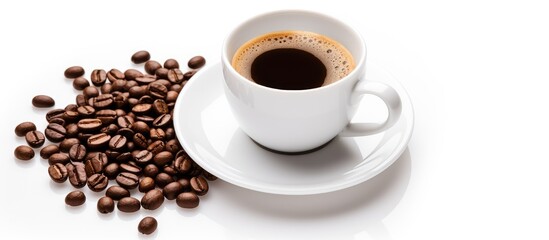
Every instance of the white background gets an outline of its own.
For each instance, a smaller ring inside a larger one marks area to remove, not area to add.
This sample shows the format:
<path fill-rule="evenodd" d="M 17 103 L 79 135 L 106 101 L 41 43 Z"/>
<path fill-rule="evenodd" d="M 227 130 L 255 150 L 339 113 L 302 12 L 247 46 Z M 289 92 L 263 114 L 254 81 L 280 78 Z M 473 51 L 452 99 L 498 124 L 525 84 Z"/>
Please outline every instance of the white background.
<path fill-rule="evenodd" d="M 549 64 L 549 8 L 544 1 L 492 1 L 482 0 L 440 1 L 359 1 L 304 1 L 233 1 L 1 1 L 0 6 L 0 64 L 2 88 L 0 94 L 0 239 L 7 239 L 76 239 L 108 239 L 113 238 L 206 239 L 547 239 L 549 218 L 549 166 L 547 152 L 549 129 L 548 98 Z M 228 31 L 238 23 L 261 12 L 291 8 L 315 10 L 340 18 L 357 26 L 367 41 L 368 61 L 386 67 L 407 88 L 415 108 L 416 124 L 408 150 L 394 165 L 377 177 L 350 189 L 322 195 L 291 197 L 256 193 L 217 180 L 196 210 L 181 209 L 171 200 L 158 210 L 127 214 L 117 212 L 107 215 L 97 213 L 95 205 L 99 195 L 86 190 L 88 200 L 84 206 L 76 208 L 65 207 L 64 197 L 72 188 L 68 185 L 53 184 L 47 174 L 47 163 L 38 156 L 27 162 L 15 160 L 12 149 L 25 142 L 13 134 L 14 126 L 23 121 L 34 121 L 42 131 L 45 127 L 45 110 L 32 108 L 31 99 L 36 94 L 49 94 L 57 100 L 57 108 L 72 103 L 77 92 L 63 75 L 64 68 L 73 65 L 83 65 L 89 72 L 96 68 L 134 68 L 129 59 L 136 50 L 148 49 L 156 61 L 174 57 L 184 64 L 188 58 L 201 53 L 211 63 L 219 59 L 221 43 Z M 147 237 L 137 233 L 137 223 L 145 215 L 156 216 L 160 226 L 154 235 Z"/>

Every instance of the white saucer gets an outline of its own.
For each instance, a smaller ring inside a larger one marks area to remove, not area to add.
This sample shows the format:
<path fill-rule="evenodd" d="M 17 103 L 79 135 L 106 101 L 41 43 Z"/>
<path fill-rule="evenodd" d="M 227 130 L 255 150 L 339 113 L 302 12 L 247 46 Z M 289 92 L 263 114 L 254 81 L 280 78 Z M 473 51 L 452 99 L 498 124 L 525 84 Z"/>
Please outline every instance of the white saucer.
<path fill-rule="evenodd" d="M 402 99 L 402 117 L 394 126 L 385 132 L 363 137 L 337 137 L 322 149 L 303 155 L 286 155 L 270 152 L 256 145 L 238 126 L 230 110 L 223 91 L 223 77 L 220 63 L 215 63 L 199 71 L 185 86 L 180 94 L 174 109 L 174 124 L 177 136 L 184 149 L 201 167 L 223 180 L 242 187 L 258 191 L 277 194 L 298 195 L 314 194 L 334 191 L 352 186 L 368 180 L 383 171 L 395 161 L 405 149 L 412 133 L 413 125 L 413 109 L 408 95 L 404 89 L 391 75 L 374 65 L 368 65 L 366 78 L 385 83 L 396 89 Z M 385 119 L 387 111 L 382 101 L 374 97 L 365 96 L 353 121 L 362 122 L 381 122 Z"/>

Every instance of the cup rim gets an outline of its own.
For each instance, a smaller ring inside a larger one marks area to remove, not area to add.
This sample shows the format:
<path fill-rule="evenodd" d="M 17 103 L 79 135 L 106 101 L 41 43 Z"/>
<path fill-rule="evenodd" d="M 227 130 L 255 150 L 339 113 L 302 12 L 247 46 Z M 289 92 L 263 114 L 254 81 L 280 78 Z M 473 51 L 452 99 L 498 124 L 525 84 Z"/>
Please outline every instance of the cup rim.
<path fill-rule="evenodd" d="M 305 10 L 289 9 L 291 10 L 281 10 L 265 12 L 254 16 L 236 25 L 224 39 L 222 47 L 222 63 L 229 72 L 234 75 L 242 82 L 246 82 L 249 86 L 253 86 L 267 91 L 287 93 L 302 93 L 320 91 L 336 87 L 353 78 L 362 70 L 366 59 L 366 44 L 360 32 L 352 25 L 329 15 L 323 13 Z M 344 77 L 333 83 L 323 86 L 315 88 L 299 90 L 289 90 L 273 88 L 264 86 L 247 79 L 235 70 L 228 58 L 228 41 L 233 38 L 235 33 L 245 25 L 257 19 L 272 15 L 280 14 L 282 13 L 287 13 L 317 15 L 324 18 L 327 18 L 340 24 L 345 27 L 358 38 L 362 46 L 360 54 L 361 58 L 357 61 L 354 69 Z"/>

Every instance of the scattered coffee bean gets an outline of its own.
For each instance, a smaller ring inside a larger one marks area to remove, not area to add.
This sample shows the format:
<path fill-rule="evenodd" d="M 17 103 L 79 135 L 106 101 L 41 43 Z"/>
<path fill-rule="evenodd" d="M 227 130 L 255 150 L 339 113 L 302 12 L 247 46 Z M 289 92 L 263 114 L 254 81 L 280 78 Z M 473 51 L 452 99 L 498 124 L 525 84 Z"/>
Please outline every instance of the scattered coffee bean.
<path fill-rule="evenodd" d="M 163 195 L 161 190 L 157 189 L 154 189 L 149 191 L 143 196 L 141 200 L 141 204 L 144 209 L 153 210 L 157 209 L 161 206 L 164 201 L 164 195 Z"/>
<path fill-rule="evenodd" d="M 126 145 L 126 137 L 125 137 L 121 135 L 116 135 L 110 139 L 109 144 L 109 148 L 112 150 L 119 150 L 125 147 Z"/>
<path fill-rule="evenodd" d="M 143 193 L 150 191 L 154 189 L 156 185 L 155 184 L 154 179 L 150 177 L 144 177 L 140 179 L 138 189 L 141 192 L 145 192 Z"/>
<path fill-rule="evenodd" d="M 68 177 L 69 181 L 73 186 L 77 188 L 81 188 L 85 186 L 87 181 L 87 178 L 84 164 L 79 162 L 76 162 L 72 163 L 68 163 L 66 166 L 68 173 Z"/>
<path fill-rule="evenodd" d="M 134 80 L 138 77 L 142 77 L 144 75 L 141 72 L 135 69 L 129 69 L 125 71 L 124 74 L 126 80 Z"/>
<path fill-rule="evenodd" d="M 25 135 L 27 132 L 36 130 L 36 126 L 34 123 L 30 122 L 23 122 L 19 124 L 18 124 L 15 129 L 15 134 L 18 136 L 25 136 Z"/>
<path fill-rule="evenodd" d="M 103 171 L 106 176 L 110 179 L 115 179 L 117 175 L 118 177 L 119 171 L 119 164 L 117 163 L 110 163 L 105 167 Z"/>
<path fill-rule="evenodd" d="M 88 99 L 90 99 L 99 96 L 99 92 L 97 88 L 93 86 L 87 86 L 89 87 L 85 87 L 83 91 L 83 96 Z"/>
<path fill-rule="evenodd" d="M 114 210 L 115 205 L 113 199 L 107 196 L 100 198 L 97 203 L 97 208 L 99 212 L 104 214 L 113 212 Z"/>
<path fill-rule="evenodd" d="M 71 66 L 65 70 L 64 75 L 67 78 L 76 78 L 81 76 L 84 75 L 85 71 L 84 70 L 81 66 Z"/>
<path fill-rule="evenodd" d="M 78 77 L 73 80 L 73 88 L 77 90 L 83 90 L 90 85 L 89 81 L 86 78 L 82 77 Z"/>
<path fill-rule="evenodd" d="M 55 153 L 59 153 L 60 151 L 59 147 L 57 145 L 53 144 L 43 147 L 40 151 L 40 154 L 41 158 L 45 159 L 49 159 L 49 157 Z"/>
<path fill-rule="evenodd" d="M 157 228 L 158 224 L 156 219 L 152 217 L 145 217 L 139 222 L 138 226 L 138 230 L 140 233 L 148 235 L 153 233 Z"/>
<path fill-rule="evenodd" d="M 158 187 L 162 188 L 166 186 L 168 184 L 174 181 L 173 177 L 166 173 L 162 172 L 162 173 L 157 174 L 155 178 L 155 182 Z"/>
<path fill-rule="evenodd" d="M 112 186 L 108 188 L 106 192 L 106 196 L 109 197 L 114 200 L 119 200 L 126 197 L 130 197 L 130 192 L 127 190 L 119 186 Z"/>
<path fill-rule="evenodd" d="M 76 190 L 67 194 L 67 195 L 65 198 L 65 203 L 70 206 L 78 206 L 84 204 L 86 200 L 86 196 L 85 195 L 82 191 Z"/>
<path fill-rule="evenodd" d="M 53 165 L 58 163 L 62 164 L 66 164 L 70 162 L 70 156 L 65 153 L 53 153 L 48 159 L 48 161 L 49 165 Z"/>
<path fill-rule="evenodd" d="M 22 160 L 28 160 L 32 159 L 35 155 L 34 151 L 31 147 L 22 145 L 19 146 L 14 149 L 14 154 L 17 159 Z"/>
<path fill-rule="evenodd" d="M 54 182 L 61 183 L 66 181 L 68 177 L 68 171 L 64 165 L 60 163 L 55 163 L 57 164 L 51 165 L 48 168 L 48 173 L 50 177 Z"/>
<path fill-rule="evenodd" d="M 130 173 L 126 172 L 122 172 L 116 177 L 116 181 L 120 186 L 125 188 L 128 189 L 132 189 L 136 188 L 139 182 L 139 178 L 137 175 Z"/>
<path fill-rule="evenodd" d="M 83 119 L 79 120 L 77 124 L 78 130 L 85 132 L 91 132 L 95 131 L 99 129 L 103 126 L 103 121 L 102 123 L 101 119 L 95 118 L 85 118 L 87 119 Z"/>
<path fill-rule="evenodd" d="M 164 63 L 164 68 L 169 69 L 179 68 L 179 64 L 177 60 L 173 59 L 167 59 Z"/>
<path fill-rule="evenodd" d="M 177 68 L 173 68 L 175 69 L 170 69 L 168 72 L 168 79 L 170 82 L 175 84 L 180 83 L 183 81 L 184 77 L 183 71 L 182 73 L 181 70 Z"/>
<path fill-rule="evenodd" d="M 39 108 L 46 108 L 51 107 L 55 105 L 55 103 L 54 99 L 49 96 L 45 95 L 36 95 L 32 100 L 32 105 Z"/>
<path fill-rule="evenodd" d="M 92 71 L 91 76 L 90 78 L 93 85 L 97 86 L 101 86 L 106 82 L 107 78 L 107 74 L 105 70 L 101 69 L 96 69 Z"/>
<path fill-rule="evenodd" d="M 190 182 L 192 190 L 198 195 L 200 196 L 204 195 L 208 192 L 209 188 L 209 186 L 206 180 L 201 176 L 197 177 L 195 177 L 191 178 Z"/>
<path fill-rule="evenodd" d="M 144 50 L 142 50 L 137 52 L 132 55 L 131 60 L 133 63 L 138 64 L 146 62 L 151 59 L 149 58 L 151 57 L 149 52 Z"/>
<path fill-rule="evenodd" d="M 90 190 L 97 192 L 103 191 L 108 185 L 108 178 L 105 176 L 101 174 L 94 174 L 87 179 L 87 184 Z"/>
<path fill-rule="evenodd" d="M 93 135 L 89 137 L 87 141 L 87 145 L 91 148 L 98 148 L 102 146 L 104 146 L 110 141 L 111 137 L 111 136 L 105 133 L 98 133 L 100 134 Z"/>
<path fill-rule="evenodd" d="M 182 185 L 182 192 L 186 192 L 191 191 L 191 189 L 190 180 L 186 178 L 181 178 L 176 181 Z"/>
<path fill-rule="evenodd" d="M 194 56 L 196 57 L 192 57 L 188 62 L 188 67 L 192 69 L 196 69 L 200 68 L 205 65 L 206 61 L 204 57 L 200 56 Z"/>
<path fill-rule="evenodd" d="M 131 173 L 136 175 L 140 175 L 140 174 L 142 170 L 140 167 L 135 164 L 133 164 L 130 162 L 126 163 L 124 163 L 120 164 L 119 168 L 120 172 L 124 172 Z M 131 153 L 130 156 L 131 158 Z M 120 156 L 117 158 L 118 159 Z"/>
<path fill-rule="evenodd" d="M 66 130 L 62 125 L 55 123 L 50 123 L 45 130 L 45 135 L 48 140 L 55 143 L 60 142 L 65 139 L 66 134 Z"/>
<path fill-rule="evenodd" d="M 184 80 L 188 80 L 194 76 L 194 74 L 198 71 L 194 70 L 193 70 L 186 72 L 184 75 Z"/>
<path fill-rule="evenodd" d="M 163 166 L 167 164 L 173 160 L 173 155 L 171 152 L 167 151 L 162 151 L 155 155 L 153 159 L 154 163 L 158 166 Z"/>
<path fill-rule="evenodd" d="M 145 70 L 148 74 L 154 75 L 156 71 L 157 70 L 163 67 L 162 66 L 159 62 L 152 60 L 150 60 L 146 62 L 144 66 Z"/>
<path fill-rule="evenodd" d="M 33 148 L 37 148 L 41 147 L 44 143 L 45 142 L 45 138 L 44 134 L 39 131 L 35 130 L 34 131 L 30 131 L 25 134 L 25 139 L 28 145 Z"/>
<path fill-rule="evenodd" d="M 152 164 L 147 164 L 143 170 L 143 172 L 144 176 L 148 177 L 155 178 L 157 174 L 158 174 L 160 170 L 159 169 L 156 165 Z"/>
<path fill-rule="evenodd" d="M 164 187 L 162 193 L 163 191 L 164 196 L 169 200 L 173 200 L 177 198 L 177 197 L 183 190 L 183 185 L 177 181 L 176 182 L 172 182 L 168 184 Z"/>
<path fill-rule="evenodd" d="M 199 204 L 199 198 L 197 194 L 193 192 L 183 192 L 177 196 L 176 201 L 177 205 L 182 208 L 196 208 Z"/>
<path fill-rule="evenodd" d="M 81 143 L 79 142 L 81 141 L 77 138 L 66 138 L 59 144 L 59 148 L 61 152 L 63 152 L 68 153 L 70 149 L 73 145 Z"/>
<path fill-rule="evenodd" d="M 69 150 L 69 155 L 70 159 L 74 162 L 83 162 L 86 156 L 86 148 L 84 145 L 80 144 L 74 144 Z"/>
<path fill-rule="evenodd" d="M 138 211 L 141 207 L 139 200 L 135 198 L 131 197 L 124 197 L 118 201 L 117 206 L 118 209 L 123 212 L 134 212 Z"/>
<path fill-rule="evenodd" d="M 85 162 L 85 170 L 87 177 L 89 177 L 95 174 L 97 174 L 102 173 L 103 169 L 103 165 L 102 161 L 97 158 L 93 158 L 88 160 Z"/>

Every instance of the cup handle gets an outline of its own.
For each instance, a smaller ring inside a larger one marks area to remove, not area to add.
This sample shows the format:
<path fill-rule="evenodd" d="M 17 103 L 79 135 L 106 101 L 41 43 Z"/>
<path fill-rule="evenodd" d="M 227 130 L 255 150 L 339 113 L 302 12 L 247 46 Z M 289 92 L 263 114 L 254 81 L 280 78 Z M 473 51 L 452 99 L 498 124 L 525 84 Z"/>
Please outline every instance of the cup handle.
<path fill-rule="evenodd" d="M 400 97 L 396 91 L 391 87 L 385 84 L 377 82 L 372 82 L 364 79 L 358 82 L 354 88 L 351 98 L 352 101 L 360 99 L 361 96 L 367 94 L 371 94 L 379 97 L 386 105 L 388 109 L 388 116 L 385 122 L 381 123 L 349 123 L 339 135 L 343 137 L 350 137 L 370 135 L 384 131 L 394 125 L 400 117 L 402 110 L 402 106 Z"/>

